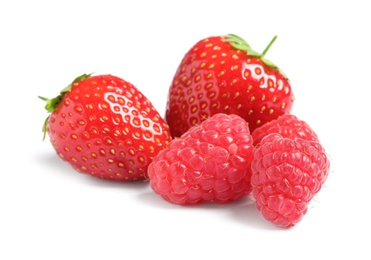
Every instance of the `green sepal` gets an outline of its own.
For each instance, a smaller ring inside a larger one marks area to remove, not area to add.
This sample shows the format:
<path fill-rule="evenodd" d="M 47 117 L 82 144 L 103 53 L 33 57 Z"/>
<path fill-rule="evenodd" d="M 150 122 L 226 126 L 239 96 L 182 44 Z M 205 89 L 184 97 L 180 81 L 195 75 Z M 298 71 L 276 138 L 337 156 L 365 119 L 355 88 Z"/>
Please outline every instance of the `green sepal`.
<path fill-rule="evenodd" d="M 236 35 L 232 34 L 228 34 L 225 40 L 230 43 L 233 47 L 239 50 L 245 51 L 248 55 L 256 57 L 259 57 L 260 55 L 258 52 L 254 51 L 248 43 L 242 38 Z"/>
<path fill-rule="evenodd" d="M 47 112 L 52 113 L 56 108 L 64 96 L 65 92 L 66 93 L 65 91 L 63 95 L 61 94 L 53 98 L 49 99 L 39 96 L 39 98 L 45 101 L 46 101 L 46 103 L 45 108 Z"/>
<path fill-rule="evenodd" d="M 42 129 L 43 135 L 43 139 L 44 141 L 46 136 L 47 130 L 47 126 L 50 116 L 50 115 L 48 116 L 47 117 L 44 122 Z"/>
<path fill-rule="evenodd" d="M 277 70 L 279 70 L 279 69 L 274 63 L 267 59 L 263 57 L 261 59 L 265 65 L 267 65 L 269 67 L 273 68 Z"/>
<path fill-rule="evenodd" d="M 90 77 L 91 77 L 92 73 L 90 74 L 83 74 L 77 77 L 73 80 L 71 84 L 67 85 L 65 88 L 60 91 L 59 95 L 55 97 L 50 99 L 40 96 L 38 96 L 40 99 L 46 102 L 45 109 L 48 113 L 52 113 L 58 106 L 63 99 L 67 92 L 69 92 L 74 84 L 78 82 L 82 81 Z M 44 135 L 43 136 L 43 140 L 45 139 L 47 130 L 47 126 L 50 116 L 51 115 L 49 115 L 44 122 L 42 129 Z"/>
<path fill-rule="evenodd" d="M 279 68 L 272 62 L 264 57 L 264 56 L 272 45 L 275 40 L 276 40 L 277 36 L 274 36 L 274 37 L 265 49 L 261 54 L 252 49 L 251 47 L 245 40 L 238 36 L 233 34 L 228 34 L 225 39 L 225 41 L 229 42 L 233 47 L 239 50 L 245 51 L 249 56 L 254 57 L 260 58 L 264 64 L 277 70 L 279 70 Z"/>

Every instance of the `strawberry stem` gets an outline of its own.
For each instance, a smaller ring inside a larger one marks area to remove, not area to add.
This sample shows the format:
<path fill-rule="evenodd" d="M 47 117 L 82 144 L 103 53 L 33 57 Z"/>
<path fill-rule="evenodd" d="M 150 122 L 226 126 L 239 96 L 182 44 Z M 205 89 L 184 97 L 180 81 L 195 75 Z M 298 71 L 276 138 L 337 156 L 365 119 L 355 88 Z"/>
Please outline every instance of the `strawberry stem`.
<path fill-rule="evenodd" d="M 273 38 L 268 45 L 264 50 L 260 56 L 260 57 L 264 57 L 265 55 L 268 51 L 274 42 L 277 38 L 277 36 L 274 36 Z"/>
<path fill-rule="evenodd" d="M 250 56 L 251 57 L 255 57 L 260 59 L 265 65 L 278 71 L 287 79 L 287 78 L 281 70 L 272 62 L 264 57 L 277 38 L 275 35 L 268 45 L 261 54 L 253 50 L 251 47 L 245 40 L 238 36 L 233 34 L 229 34 L 225 36 L 224 35 L 223 40 L 231 44 L 231 46 L 235 48 L 236 49 L 246 52 L 246 54 Z"/>
<path fill-rule="evenodd" d="M 233 47 L 239 50 L 245 51 L 249 56 L 254 57 L 261 59 L 264 64 L 277 70 L 279 70 L 277 66 L 273 63 L 265 58 L 264 56 L 268 51 L 276 39 L 278 37 L 276 36 L 275 35 L 268 45 L 261 54 L 253 50 L 251 47 L 245 40 L 238 36 L 233 34 L 229 34 L 225 37 L 225 41 L 229 42 Z"/>

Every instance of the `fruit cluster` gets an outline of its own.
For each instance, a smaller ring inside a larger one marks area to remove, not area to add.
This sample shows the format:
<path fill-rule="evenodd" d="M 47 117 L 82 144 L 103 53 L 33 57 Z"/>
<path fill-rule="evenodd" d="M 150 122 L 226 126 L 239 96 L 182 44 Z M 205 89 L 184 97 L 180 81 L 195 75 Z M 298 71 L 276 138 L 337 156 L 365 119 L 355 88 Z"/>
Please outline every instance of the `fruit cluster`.
<path fill-rule="evenodd" d="M 298 223 L 306 213 L 310 202 L 320 190 L 327 178 L 330 166 L 329 160 L 316 134 L 308 124 L 290 113 L 295 98 L 289 80 L 277 66 L 264 57 L 276 36 L 262 53 L 255 52 L 246 41 L 235 35 L 210 37 L 200 40 L 186 53 L 177 70 L 169 89 L 165 118 L 161 117 L 150 101 L 132 83 L 112 75 L 98 75 L 84 74 L 78 77 L 54 98 L 39 97 L 46 102 L 46 110 L 50 113 L 43 126 L 44 138 L 47 133 L 57 154 L 79 172 L 100 178 L 121 181 L 147 180 L 153 191 L 169 202 L 182 205 L 193 205 L 206 202 L 229 203 L 250 194 L 263 217 L 280 227 L 291 227 Z"/>

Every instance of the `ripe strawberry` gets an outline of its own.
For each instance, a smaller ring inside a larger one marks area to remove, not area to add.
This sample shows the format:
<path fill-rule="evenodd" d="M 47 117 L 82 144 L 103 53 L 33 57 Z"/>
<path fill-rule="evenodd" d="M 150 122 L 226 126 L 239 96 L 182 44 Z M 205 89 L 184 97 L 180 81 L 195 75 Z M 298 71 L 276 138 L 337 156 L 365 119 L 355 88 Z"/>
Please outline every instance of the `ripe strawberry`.
<path fill-rule="evenodd" d="M 89 174 L 96 177 L 121 181 L 127 181 L 145 179 L 148 165 L 159 151 L 166 147 L 171 139 L 168 126 L 147 98 L 131 83 L 112 75 L 101 75 L 93 76 L 85 74 L 77 78 L 56 97 L 52 99 L 39 97 L 47 102 L 45 109 L 52 114 L 45 121 L 43 129 L 44 135 L 48 132 L 52 144 L 59 156 L 79 172 Z"/>
<path fill-rule="evenodd" d="M 188 130 L 190 126 L 196 125 L 210 116 L 217 113 L 237 114 L 249 122 L 250 132 L 259 126 L 276 118 L 290 111 L 292 107 L 294 98 L 289 81 L 283 73 L 271 62 L 263 57 L 276 38 L 276 36 L 261 54 L 253 50 L 246 41 L 235 35 L 209 37 L 198 42 L 186 53 L 177 70 L 169 89 L 166 111 L 166 120 L 174 137 L 179 136 Z"/>
<path fill-rule="evenodd" d="M 250 167 L 253 156 L 253 149 L 252 141 L 247 122 L 237 115 L 229 115 L 220 113 L 214 115 L 203 122 L 199 125 L 192 127 L 179 138 L 173 139 L 169 146 L 158 154 L 148 168 L 148 175 L 152 189 L 166 200 L 173 203 L 185 205 L 199 204 L 205 202 L 225 203 L 236 200 L 251 192 L 250 180 L 251 176 L 251 169 Z"/>
<path fill-rule="evenodd" d="M 260 141 L 260 146 L 254 151 L 254 158 L 251 166 L 252 170 L 252 175 L 251 182 L 253 195 L 257 209 L 260 211 L 264 218 L 280 227 L 291 227 L 298 223 L 307 212 L 309 202 L 320 190 L 328 175 L 330 164 L 324 149 L 319 142 L 313 141 L 309 141 L 298 138 L 294 139 L 285 138 L 278 134 L 274 133 L 268 135 Z"/>
<path fill-rule="evenodd" d="M 279 133 L 282 137 L 287 138 L 294 139 L 299 138 L 310 141 L 319 141 L 317 136 L 313 129 L 305 122 L 299 119 L 295 115 L 289 114 L 284 114 L 276 119 L 269 122 L 259 127 L 252 132 L 253 141 L 255 146 L 259 145 L 260 141 L 267 135 L 271 133 Z"/>

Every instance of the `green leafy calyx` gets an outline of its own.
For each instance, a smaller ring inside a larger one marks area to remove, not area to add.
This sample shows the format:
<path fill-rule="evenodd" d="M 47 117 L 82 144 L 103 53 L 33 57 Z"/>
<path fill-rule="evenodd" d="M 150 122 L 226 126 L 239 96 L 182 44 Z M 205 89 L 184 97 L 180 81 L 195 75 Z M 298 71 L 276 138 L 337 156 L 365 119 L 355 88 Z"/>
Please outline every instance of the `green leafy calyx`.
<path fill-rule="evenodd" d="M 58 106 L 63 99 L 66 94 L 66 93 L 70 91 L 74 83 L 76 83 L 84 80 L 90 77 L 92 75 L 90 74 L 83 74 L 73 80 L 70 84 L 60 91 L 59 95 L 55 97 L 50 99 L 40 96 L 38 96 L 40 99 L 46 102 L 45 108 L 48 113 L 52 113 Z M 50 115 L 49 115 L 44 122 L 42 129 L 44 135 L 43 136 L 43 141 L 45 138 L 47 130 L 47 126 Z"/>
<path fill-rule="evenodd" d="M 245 40 L 238 36 L 233 34 L 228 34 L 225 39 L 228 42 L 236 49 L 244 51 L 250 56 L 259 58 L 264 64 L 277 70 L 279 70 L 279 69 L 275 64 L 264 57 L 278 36 L 274 36 L 273 38 L 268 45 L 261 54 L 252 49 L 251 47 Z"/>

